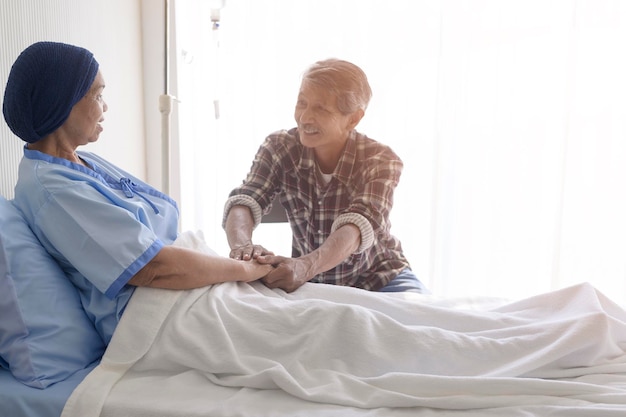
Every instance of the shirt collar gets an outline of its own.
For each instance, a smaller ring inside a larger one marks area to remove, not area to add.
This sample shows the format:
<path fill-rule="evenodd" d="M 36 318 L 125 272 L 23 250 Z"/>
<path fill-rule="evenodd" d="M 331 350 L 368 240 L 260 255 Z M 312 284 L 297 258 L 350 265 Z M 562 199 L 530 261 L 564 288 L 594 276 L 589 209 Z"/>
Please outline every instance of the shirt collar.
<path fill-rule="evenodd" d="M 300 169 L 311 170 L 315 170 L 315 159 L 313 149 L 303 146 L 302 147 L 302 151 L 299 166 Z M 299 135 L 298 133 L 298 142 L 300 142 Z"/>
<path fill-rule="evenodd" d="M 338 163 L 337 167 L 335 168 L 334 175 L 340 182 L 347 184 L 352 177 L 352 173 L 354 169 L 356 159 L 357 143 L 357 134 L 356 130 L 352 130 L 349 135 L 343 154 Z"/>
<path fill-rule="evenodd" d="M 27 143 L 24 147 L 24 157 L 31 160 L 39 160 L 54 164 L 61 165 L 71 169 L 85 173 L 91 176 L 96 176 L 100 177 L 100 172 L 96 164 L 91 161 L 88 161 L 92 169 L 86 167 L 63 158 L 56 157 L 37 150 L 29 149 Z M 77 152 L 81 158 L 86 159 L 83 153 Z"/>
<path fill-rule="evenodd" d="M 356 140 L 359 134 L 353 129 L 349 134 L 343 153 L 333 174 L 333 176 L 346 185 L 351 178 L 356 159 Z M 316 165 L 313 149 L 307 147 L 303 147 L 299 167 L 301 169 L 305 169 L 316 170 Z"/>

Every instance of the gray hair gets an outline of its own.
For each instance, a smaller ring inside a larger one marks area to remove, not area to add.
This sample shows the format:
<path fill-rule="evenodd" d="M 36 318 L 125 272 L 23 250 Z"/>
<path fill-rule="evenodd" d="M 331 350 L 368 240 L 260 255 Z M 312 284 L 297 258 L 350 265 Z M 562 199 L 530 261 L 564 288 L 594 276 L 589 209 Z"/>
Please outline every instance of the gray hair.
<path fill-rule="evenodd" d="M 337 106 L 339 111 L 345 115 L 353 113 L 359 109 L 365 111 L 372 96 L 372 92 L 366 76 L 363 70 L 356 65 L 346 61 L 333 58 L 319 61 L 310 66 L 304 73 L 302 77 L 302 82 L 306 81 L 325 88 L 334 93 L 337 97 Z"/>

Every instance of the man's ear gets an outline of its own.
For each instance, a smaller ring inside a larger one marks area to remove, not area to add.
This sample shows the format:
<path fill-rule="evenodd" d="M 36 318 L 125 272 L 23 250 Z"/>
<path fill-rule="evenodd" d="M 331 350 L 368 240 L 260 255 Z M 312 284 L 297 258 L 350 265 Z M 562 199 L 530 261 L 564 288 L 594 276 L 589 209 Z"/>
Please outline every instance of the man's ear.
<path fill-rule="evenodd" d="M 365 113 L 363 109 L 359 109 L 353 113 L 352 114 L 349 119 L 349 129 L 351 130 L 355 128 L 363 117 Z"/>

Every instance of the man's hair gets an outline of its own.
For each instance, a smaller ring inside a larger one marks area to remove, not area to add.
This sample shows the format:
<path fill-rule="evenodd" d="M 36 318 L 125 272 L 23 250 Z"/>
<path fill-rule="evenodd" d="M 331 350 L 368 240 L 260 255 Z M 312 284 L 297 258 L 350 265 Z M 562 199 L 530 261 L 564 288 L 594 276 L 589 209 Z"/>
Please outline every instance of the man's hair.
<path fill-rule="evenodd" d="M 319 61 L 310 66 L 303 74 L 302 80 L 309 82 L 322 87 L 334 93 L 337 97 L 337 106 L 339 111 L 343 114 L 351 114 L 359 109 L 366 110 L 372 95 L 372 92 L 365 73 L 360 67 L 347 61 L 332 58 Z"/>

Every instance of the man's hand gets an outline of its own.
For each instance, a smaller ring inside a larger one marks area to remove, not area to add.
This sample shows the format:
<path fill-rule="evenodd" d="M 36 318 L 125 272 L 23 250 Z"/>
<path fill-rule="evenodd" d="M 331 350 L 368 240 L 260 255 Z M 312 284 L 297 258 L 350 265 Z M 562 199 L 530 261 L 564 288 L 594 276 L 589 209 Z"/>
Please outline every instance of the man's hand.
<path fill-rule="evenodd" d="M 279 256 L 268 255 L 255 258 L 259 264 L 271 264 L 275 268 L 260 280 L 269 288 L 280 288 L 287 292 L 293 292 L 309 280 L 312 276 L 310 271 L 312 266 L 308 260 L 304 258 L 292 258 Z"/>
<path fill-rule="evenodd" d="M 243 260 L 247 261 L 255 259 L 261 255 L 273 255 L 274 253 L 266 249 L 260 245 L 256 245 L 252 243 L 252 231 L 254 228 L 254 222 L 251 211 L 247 206 L 235 205 L 230 210 L 227 216 L 225 227 L 228 243 L 231 248 L 229 257 L 236 260 Z"/>
<path fill-rule="evenodd" d="M 260 245 L 256 245 L 251 242 L 250 243 L 233 248 L 229 253 L 229 257 L 236 260 L 248 260 L 257 259 L 257 257 L 267 255 L 274 255 L 273 252 L 266 249 Z"/>

